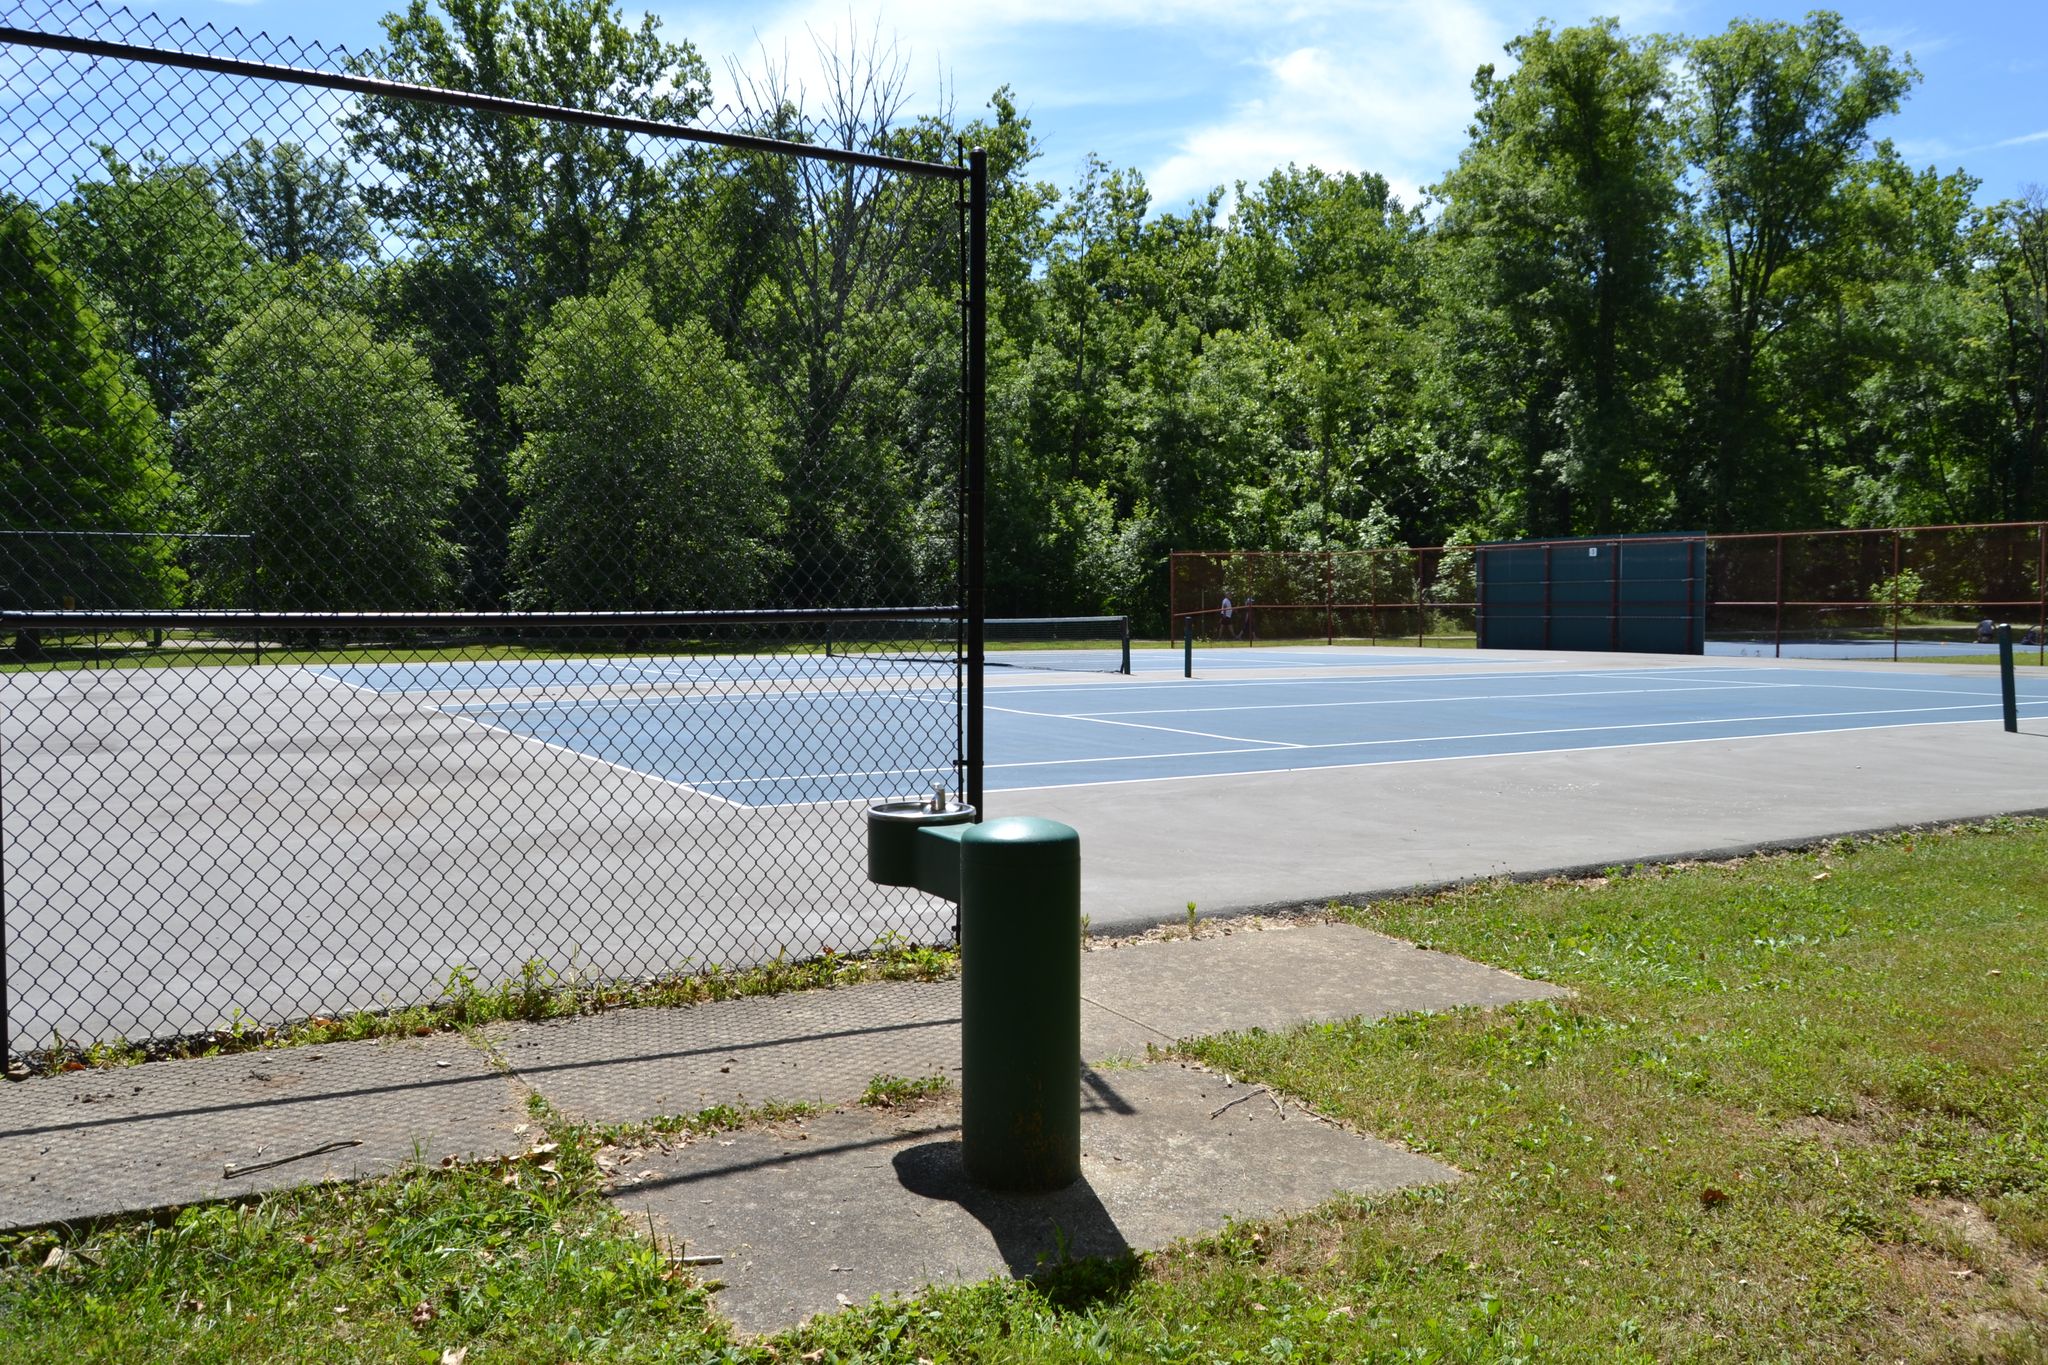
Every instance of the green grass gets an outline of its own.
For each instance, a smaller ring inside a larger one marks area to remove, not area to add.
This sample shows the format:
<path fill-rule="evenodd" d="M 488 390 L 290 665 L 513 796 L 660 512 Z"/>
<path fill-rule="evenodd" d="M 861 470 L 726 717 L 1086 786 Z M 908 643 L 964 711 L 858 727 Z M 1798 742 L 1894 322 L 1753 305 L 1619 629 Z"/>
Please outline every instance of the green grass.
<path fill-rule="evenodd" d="M 1287 1221 L 1236 1225 L 1149 1257 L 1055 1267 L 1034 1283 L 994 1282 L 853 1309 L 767 1343 L 734 1343 L 706 1308 L 704 1292 L 601 1201 L 591 1155 L 607 1139 L 551 1120 L 549 1160 L 414 1174 L 357 1188 L 287 1193 L 249 1210 L 190 1210 L 166 1227 L 128 1220 L 66 1235 L 54 1266 L 50 1233 L 12 1239 L 0 1278 L 0 1328 L 10 1360 L 427 1359 L 466 1344 L 472 1360 L 1022 1361 L 1303 1362 L 2048 1360 L 2048 823 L 2011 822 L 1696 868 L 1631 870 L 1541 886 L 1498 884 L 1344 911 L 1363 924 L 1573 987 L 1565 1001 L 1217 1038 L 1193 1046 L 1201 1060 L 1300 1097 L 1335 1119 L 1408 1143 L 1466 1172 L 1453 1186 L 1335 1203 Z M 717 1114 L 675 1122 L 724 1125 L 750 1116 Z"/>
<path fill-rule="evenodd" d="M 952 1085 L 945 1076 L 936 1074 L 920 1078 L 907 1078 L 884 1073 L 873 1076 L 859 1100 L 862 1105 L 881 1108 L 905 1107 L 946 1093 Z"/>

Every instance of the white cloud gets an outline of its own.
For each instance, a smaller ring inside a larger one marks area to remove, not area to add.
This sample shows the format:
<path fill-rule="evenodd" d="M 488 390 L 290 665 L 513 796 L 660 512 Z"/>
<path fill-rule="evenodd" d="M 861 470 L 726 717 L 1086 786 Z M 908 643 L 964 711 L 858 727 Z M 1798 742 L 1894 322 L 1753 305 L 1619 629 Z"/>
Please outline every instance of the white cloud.
<path fill-rule="evenodd" d="M 2006 148 L 2048 141 L 2048 129 L 2009 138 L 1990 144 L 1994 148 Z"/>
<path fill-rule="evenodd" d="M 1254 61 L 1257 75 L 1224 116 L 1191 132 L 1148 175 L 1161 202 L 1174 203 L 1220 182 L 1257 178 L 1278 164 L 1314 164 L 1328 171 L 1374 171 L 1386 176 L 1411 204 L 1419 186 L 1435 180 L 1454 160 L 1472 113 L 1470 82 L 1478 66 L 1490 62 L 1506 65 L 1501 45 L 1520 28 L 1515 19 L 1491 13 L 1476 4 L 1448 0 L 1430 5 L 1386 3 L 1347 5 L 1343 23 L 1316 25 L 1318 41 Z"/>
<path fill-rule="evenodd" d="M 972 115 L 996 86 L 1011 85 L 1047 151 L 1038 173 L 1068 186 L 1089 151 L 1143 171 L 1160 207 L 1174 208 L 1218 185 L 1255 180 L 1289 162 L 1335 171 L 1373 171 L 1388 177 L 1408 203 L 1454 164 L 1473 114 L 1470 79 L 1481 64 L 1510 65 L 1502 46 L 1543 17 L 1541 0 L 902 0 L 787 0 L 754 8 L 699 3 L 663 5 L 667 30 L 694 41 L 714 67 L 718 99 L 734 98 L 729 59 L 757 74 L 766 60 L 783 67 L 788 83 L 817 92 L 825 82 L 812 35 L 843 48 L 848 34 L 895 43 L 913 84 L 912 112 L 924 112 L 956 94 L 961 115 Z M 1625 32 L 1651 32 L 1678 7 L 1676 0 L 1628 0 L 1620 5 Z"/>

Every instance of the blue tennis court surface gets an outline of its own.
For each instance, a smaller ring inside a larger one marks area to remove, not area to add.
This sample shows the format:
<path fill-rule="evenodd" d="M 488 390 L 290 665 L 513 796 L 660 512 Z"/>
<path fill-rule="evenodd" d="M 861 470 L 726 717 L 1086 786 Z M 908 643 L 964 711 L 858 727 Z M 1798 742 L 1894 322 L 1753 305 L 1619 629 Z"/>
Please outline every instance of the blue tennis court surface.
<path fill-rule="evenodd" d="M 1845 731 L 1893 726 L 1998 722 L 2002 712 L 1996 670 L 1954 676 L 1898 671 L 1695 665 L 1633 669 L 1531 669 L 1524 666 L 1414 675 L 1174 678 L 1155 675 L 1094 681 L 1004 682 L 988 689 L 986 788 L 996 791 Z M 322 669 L 325 675 L 382 693 L 443 692 L 420 702 L 456 717 L 677 783 L 738 804 L 761 806 L 894 795 L 927 784 L 930 774 L 885 766 L 905 731 L 925 733 L 940 747 L 952 736 L 951 689 L 895 684 L 869 670 L 840 684 L 791 689 L 701 686 L 703 678 L 771 678 L 774 659 L 700 660 L 464 663 L 427 681 L 421 664 Z M 577 695 L 588 688 L 682 679 L 699 685 L 678 695 Z M 2048 679 L 2021 674 L 2021 717 L 2048 717 Z M 459 692 L 485 684 L 480 669 L 507 690 L 572 688 L 567 694 L 462 698 Z M 820 754 L 837 756 L 829 770 L 819 769 Z"/>

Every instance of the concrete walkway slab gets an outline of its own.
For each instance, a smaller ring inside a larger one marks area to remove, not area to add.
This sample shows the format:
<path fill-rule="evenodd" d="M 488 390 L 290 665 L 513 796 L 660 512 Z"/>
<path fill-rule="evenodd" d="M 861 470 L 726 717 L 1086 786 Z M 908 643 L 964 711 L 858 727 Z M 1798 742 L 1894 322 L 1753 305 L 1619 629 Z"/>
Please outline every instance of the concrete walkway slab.
<path fill-rule="evenodd" d="M 960 1080 L 959 983 L 883 983 L 674 1009 L 627 1010 L 541 1024 L 497 1025 L 486 1032 L 489 1052 L 455 1036 L 290 1048 L 105 1071 L 81 1071 L 0 1086 L 0 1226 L 26 1226 L 219 1199 L 282 1187 L 381 1174 L 414 1159 L 511 1154 L 523 1149 L 527 1091 L 537 1091 L 572 1120 L 624 1124 L 713 1107 L 798 1101 L 837 1106 L 857 1099 L 875 1075 Z M 1561 994 L 1558 988 L 1403 944 L 1349 925 L 1279 925 L 1206 930 L 1204 936 L 1098 948 L 1082 955 L 1084 1058 L 1144 1060 L 1147 1044 L 1252 1027 L 1279 1029 L 1308 1021 L 1504 1003 Z M 1110 1097 L 1134 1071 L 1109 1068 L 1095 1094 L 1105 1112 L 1123 1113 Z"/>
<path fill-rule="evenodd" d="M 686 1008 L 625 1010 L 561 1021 L 494 1027 L 486 1036 L 510 1068 L 566 1116 L 585 1123 L 635 1122 L 658 1116 L 693 1114 L 716 1105 L 757 1105 L 769 1102 L 841 1103 L 858 1097 L 878 1073 L 917 1079 L 939 1073 L 959 1082 L 959 988 L 956 980 L 933 982 L 894 982 L 717 1002 Z"/>
<path fill-rule="evenodd" d="M 0 1087 L 0 1227 L 21 1227 L 181 1205 L 300 1185 L 383 1174 L 412 1161 L 515 1153 L 527 1142 L 512 1130 L 527 1121 L 523 1090 L 460 1035 L 337 1044 L 160 1063 L 115 1070 L 81 1070 Z"/>
<path fill-rule="evenodd" d="M 1504 1004 L 1565 995 L 1565 990 L 1343 923 L 1319 923 L 1207 931 L 1196 939 L 1143 939 L 1083 956 L 1083 1001 L 1132 1023 L 1162 1043 L 1209 1034 L 1260 1028 L 1275 1032 L 1310 1022 Z M 1084 1054 L 1093 1060 L 1107 1054 L 1085 1050 Z M 1144 1057 L 1142 1043 L 1131 1056 Z"/>
<path fill-rule="evenodd" d="M 967 1184 L 961 1166 L 957 1106 L 936 1104 L 908 1112 L 842 1111 L 688 1144 L 667 1154 L 636 1154 L 624 1163 L 633 1173 L 610 1192 L 622 1210 L 685 1242 L 691 1253 L 720 1253 L 718 1308 L 746 1333 L 766 1333 L 877 1295 L 910 1294 L 928 1285 L 971 1282 L 995 1275 L 1028 1276 L 1066 1256 L 1112 1256 L 1214 1231 L 1229 1219 L 1310 1209 L 1341 1193 L 1371 1193 L 1453 1180 L 1458 1174 L 1447 1166 L 1319 1119 L 1263 1090 L 1177 1064 L 1088 1072 L 1084 1078 L 1082 1179 L 1067 1190 L 1041 1196 L 995 1195 Z"/>

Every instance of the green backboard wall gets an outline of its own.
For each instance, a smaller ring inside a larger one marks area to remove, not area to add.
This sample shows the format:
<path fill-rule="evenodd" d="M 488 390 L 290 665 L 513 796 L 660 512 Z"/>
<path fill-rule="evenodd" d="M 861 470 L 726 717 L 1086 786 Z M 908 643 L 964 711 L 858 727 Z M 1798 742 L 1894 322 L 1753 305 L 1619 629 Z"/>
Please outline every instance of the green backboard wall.
<path fill-rule="evenodd" d="M 1696 654 L 1704 652 L 1706 547 L 1703 535 L 1592 538 L 1475 546 L 1478 647 Z"/>

